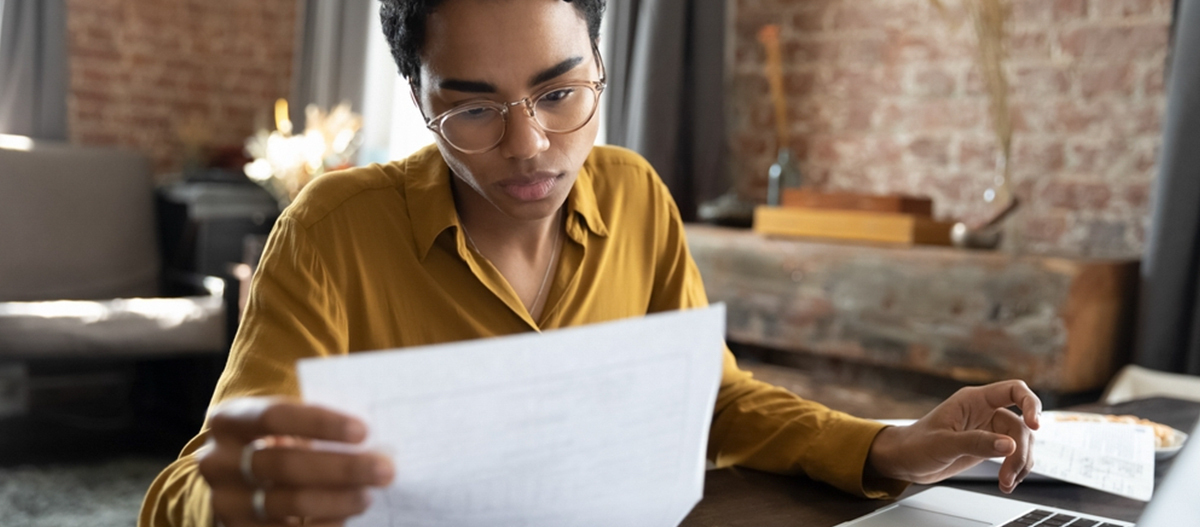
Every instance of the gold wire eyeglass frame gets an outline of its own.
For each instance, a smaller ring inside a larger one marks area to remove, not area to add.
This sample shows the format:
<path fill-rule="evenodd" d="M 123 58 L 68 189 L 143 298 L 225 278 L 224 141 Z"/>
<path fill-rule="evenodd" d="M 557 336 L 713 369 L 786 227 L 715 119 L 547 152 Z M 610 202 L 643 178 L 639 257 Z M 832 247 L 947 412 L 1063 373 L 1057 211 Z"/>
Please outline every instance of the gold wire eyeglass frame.
<path fill-rule="evenodd" d="M 552 85 L 524 98 L 510 102 L 481 101 L 453 108 L 431 118 L 424 117 L 424 110 L 418 102 L 417 106 L 425 120 L 427 128 L 437 134 L 451 146 L 465 154 L 481 154 L 496 148 L 503 140 L 507 132 L 510 109 L 516 106 L 523 106 L 525 112 L 544 133 L 565 134 L 572 133 L 580 129 L 593 119 L 599 106 L 599 100 L 607 84 L 606 69 L 597 47 L 593 44 L 592 48 L 594 57 L 599 67 L 600 77 L 599 81 L 573 81 Z M 572 87 L 582 87 L 592 91 L 595 98 L 592 109 L 588 116 L 573 128 L 561 130 L 546 129 L 536 117 L 536 104 L 543 97 L 556 91 Z M 453 143 L 442 131 L 442 125 L 448 119 L 464 112 L 481 108 L 491 109 L 500 112 L 503 120 L 503 129 L 493 144 L 485 148 L 475 149 L 465 149 Z M 416 94 L 416 85 L 410 84 L 415 102 L 420 101 Z"/>

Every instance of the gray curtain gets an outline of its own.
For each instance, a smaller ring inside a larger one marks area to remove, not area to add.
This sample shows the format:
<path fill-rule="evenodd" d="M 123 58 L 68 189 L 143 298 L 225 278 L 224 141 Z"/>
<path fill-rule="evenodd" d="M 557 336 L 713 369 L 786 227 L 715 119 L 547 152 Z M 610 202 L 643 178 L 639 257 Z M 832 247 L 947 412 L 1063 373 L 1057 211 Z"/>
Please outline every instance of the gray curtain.
<path fill-rule="evenodd" d="M 719 195 L 731 186 L 727 173 L 723 99 L 725 1 L 694 2 L 686 0 L 609 0 L 607 22 L 612 25 L 607 46 L 609 82 L 607 120 L 609 142 L 638 151 L 650 161 L 671 191 L 685 219 L 693 219 L 698 204 Z"/>
<path fill-rule="evenodd" d="M 63 0 L 5 0 L 0 18 L 0 133 L 23 135 L 40 139 L 63 140 L 67 139 L 67 91 L 66 14 Z"/>
<path fill-rule="evenodd" d="M 363 108 L 368 22 L 370 16 L 378 16 L 377 3 L 366 0 L 298 0 L 298 36 L 290 101 L 290 117 L 298 131 L 304 128 L 304 107 L 313 102 L 326 110 L 344 101 L 349 101 L 354 111 L 361 113 Z"/>
<path fill-rule="evenodd" d="M 1144 299 L 1141 345 L 1135 361 L 1141 365 L 1159 370 L 1200 375 L 1200 0 L 1181 0 L 1176 7 L 1176 19 L 1170 78 L 1167 83 L 1168 99 L 1164 129 L 1164 140 L 1155 192 L 1156 200 L 1152 229 L 1143 265 Z"/>

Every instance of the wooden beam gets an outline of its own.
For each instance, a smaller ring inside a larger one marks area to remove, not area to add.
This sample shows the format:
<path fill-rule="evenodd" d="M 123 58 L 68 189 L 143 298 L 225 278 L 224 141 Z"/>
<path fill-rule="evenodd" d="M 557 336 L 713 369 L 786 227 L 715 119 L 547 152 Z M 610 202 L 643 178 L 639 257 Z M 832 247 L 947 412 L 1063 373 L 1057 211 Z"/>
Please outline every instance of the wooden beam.
<path fill-rule="evenodd" d="M 1099 260 L 1010 254 L 931 247 L 870 246 L 768 238 L 749 231 L 694 225 L 688 227 L 689 244 L 712 302 L 725 302 L 728 307 L 728 334 L 731 341 L 940 375 L 964 382 L 980 383 L 1009 378 L 1023 378 L 1037 389 L 1068 393 L 1100 388 L 1127 359 L 1138 273 L 1137 260 Z"/>

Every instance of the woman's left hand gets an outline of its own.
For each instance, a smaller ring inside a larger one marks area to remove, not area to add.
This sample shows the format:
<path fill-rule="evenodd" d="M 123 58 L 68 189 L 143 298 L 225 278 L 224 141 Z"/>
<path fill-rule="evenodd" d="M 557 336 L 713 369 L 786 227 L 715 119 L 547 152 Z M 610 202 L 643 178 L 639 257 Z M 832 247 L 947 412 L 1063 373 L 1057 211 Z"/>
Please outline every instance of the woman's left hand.
<path fill-rule="evenodd" d="M 1028 475 L 1033 466 L 1032 447 L 1034 430 L 1038 429 L 1042 406 L 1040 401 L 1022 380 L 1010 380 L 977 387 L 963 388 L 915 423 L 909 426 L 886 428 L 877 435 L 868 455 L 868 471 L 879 476 L 921 483 L 933 483 L 957 474 L 989 458 L 1005 457 L 999 475 L 999 490 L 1009 494 Z M 1010 405 L 1021 409 L 1022 417 L 1009 410 Z"/>

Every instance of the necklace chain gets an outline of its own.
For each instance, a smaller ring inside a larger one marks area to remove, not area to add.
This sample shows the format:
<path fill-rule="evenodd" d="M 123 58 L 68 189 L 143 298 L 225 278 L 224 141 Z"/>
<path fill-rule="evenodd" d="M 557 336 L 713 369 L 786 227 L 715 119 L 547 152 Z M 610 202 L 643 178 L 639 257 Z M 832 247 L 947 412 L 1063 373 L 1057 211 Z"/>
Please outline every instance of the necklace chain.
<path fill-rule="evenodd" d="M 555 225 L 555 238 L 551 257 L 544 272 L 540 287 L 529 309 L 531 315 L 541 300 L 552 269 L 557 259 L 559 249 L 558 245 L 560 241 L 560 232 L 563 228 L 559 224 L 562 209 L 560 208 L 556 214 Z M 463 232 L 474 251 L 482 256 L 482 252 L 478 248 L 461 218 L 459 223 L 462 228 Z"/>

